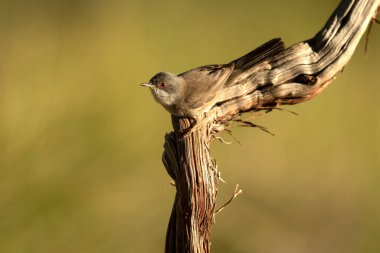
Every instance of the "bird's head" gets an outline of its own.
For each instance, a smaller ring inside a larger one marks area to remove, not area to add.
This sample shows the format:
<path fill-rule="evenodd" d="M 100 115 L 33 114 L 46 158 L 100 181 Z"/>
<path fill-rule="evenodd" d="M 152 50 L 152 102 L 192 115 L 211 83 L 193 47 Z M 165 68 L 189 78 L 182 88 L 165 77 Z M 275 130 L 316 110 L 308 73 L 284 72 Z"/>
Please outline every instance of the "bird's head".
<path fill-rule="evenodd" d="M 162 105 L 166 108 L 170 107 L 177 104 L 181 97 L 184 82 L 183 78 L 167 72 L 160 72 L 152 77 L 148 83 L 141 84 L 142 86 L 149 87 L 156 101 Z"/>

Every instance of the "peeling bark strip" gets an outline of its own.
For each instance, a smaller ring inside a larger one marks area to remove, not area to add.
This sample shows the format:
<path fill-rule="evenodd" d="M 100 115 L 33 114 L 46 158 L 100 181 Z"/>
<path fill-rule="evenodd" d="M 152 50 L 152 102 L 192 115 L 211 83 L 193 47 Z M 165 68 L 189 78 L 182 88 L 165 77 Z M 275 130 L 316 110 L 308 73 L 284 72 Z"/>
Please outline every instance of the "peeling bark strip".
<path fill-rule="evenodd" d="M 196 253 L 210 252 L 210 232 L 214 214 L 217 191 L 218 174 L 216 165 L 209 152 L 209 144 L 215 137 L 217 133 L 224 130 L 232 120 L 239 120 L 239 116 L 244 112 L 275 108 L 285 104 L 294 104 L 306 101 L 317 95 L 329 84 L 348 62 L 368 25 L 376 15 L 380 7 L 380 0 L 343 0 L 334 12 L 320 32 L 312 39 L 296 44 L 273 56 L 263 63 L 258 63 L 257 72 L 251 74 L 249 78 L 249 87 L 244 87 L 244 83 L 226 88 L 224 92 L 229 99 L 214 106 L 190 133 L 183 137 L 183 132 L 191 126 L 191 119 L 172 116 L 174 132 L 166 135 L 164 147 L 163 162 L 169 174 L 173 179 L 177 190 L 167 232 L 165 252 Z"/>

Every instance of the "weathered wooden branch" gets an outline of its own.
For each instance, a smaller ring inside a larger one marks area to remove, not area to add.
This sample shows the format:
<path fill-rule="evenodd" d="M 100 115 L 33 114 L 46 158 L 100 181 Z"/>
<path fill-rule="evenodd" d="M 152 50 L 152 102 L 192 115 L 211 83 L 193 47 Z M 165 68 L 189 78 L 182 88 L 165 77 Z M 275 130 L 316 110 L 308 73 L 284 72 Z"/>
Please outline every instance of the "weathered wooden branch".
<path fill-rule="evenodd" d="M 216 165 L 209 152 L 209 144 L 219 132 L 224 130 L 232 120 L 239 120 L 240 116 L 244 112 L 275 108 L 285 104 L 294 104 L 306 101 L 314 97 L 324 89 L 346 65 L 358 44 L 368 25 L 380 9 L 380 0 L 343 0 L 334 12 L 320 32 L 316 34 L 314 38 L 294 45 L 265 61 L 258 64 L 245 78 L 250 84 L 245 86 L 243 82 L 239 85 L 232 86 L 224 90 L 226 100 L 215 105 L 189 134 L 183 135 L 184 130 L 190 128 L 192 119 L 172 116 L 174 132 L 166 135 L 164 149 L 163 162 L 169 174 L 173 178 L 177 190 L 174 204 L 168 227 L 166 242 L 166 252 L 191 252 L 197 253 L 210 252 L 210 232 L 214 214 L 217 191 L 217 184 L 219 175 Z"/>

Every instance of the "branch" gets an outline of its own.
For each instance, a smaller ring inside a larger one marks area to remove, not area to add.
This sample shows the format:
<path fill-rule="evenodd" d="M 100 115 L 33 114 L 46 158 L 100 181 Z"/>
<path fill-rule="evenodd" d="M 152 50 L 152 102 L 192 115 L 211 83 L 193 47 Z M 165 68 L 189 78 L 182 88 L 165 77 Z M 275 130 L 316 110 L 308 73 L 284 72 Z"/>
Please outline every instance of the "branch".
<path fill-rule="evenodd" d="M 331 83 L 348 62 L 358 44 L 368 25 L 375 17 L 380 7 L 380 0 L 343 0 L 322 29 L 311 39 L 293 45 L 255 68 L 259 70 L 252 74 L 248 81 L 252 89 L 242 89 L 237 86 L 233 86 L 225 92 L 232 94 L 229 99 L 217 104 L 207 114 L 208 119 L 218 124 L 226 124 L 232 119 L 244 112 L 261 110 L 261 108 L 276 107 L 286 104 L 295 104 L 312 99 Z"/>
<path fill-rule="evenodd" d="M 175 186 L 177 191 L 167 231 L 165 253 L 197 253 L 210 252 L 210 236 L 211 226 L 213 221 L 217 191 L 217 183 L 220 177 L 215 161 L 210 156 L 209 145 L 219 131 L 223 131 L 233 119 L 248 126 L 260 127 L 252 123 L 240 120 L 240 116 L 243 112 L 276 109 L 279 105 L 300 103 L 311 99 L 321 92 L 335 77 L 347 63 L 370 22 L 376 16 L 380 4 L 380 0 L 343 0 L 322 29 L 311 39 L 294 45 L 286 49 L 251 68 L 248 72 L 242 73 L 242 82 L 225 88 L 221 97 L 226 98 L 214 105 L 210 111 L 206 112 L 200 124 L 184 136 L 183 132 L 191 126 L 191 119 L 172 116 L 174 132 L 166 135 L 164 148 L 163 161 L 168 173 L 175 182 Z M 236 190 L 229 202 L 237 196 L 240 192 Z"/>

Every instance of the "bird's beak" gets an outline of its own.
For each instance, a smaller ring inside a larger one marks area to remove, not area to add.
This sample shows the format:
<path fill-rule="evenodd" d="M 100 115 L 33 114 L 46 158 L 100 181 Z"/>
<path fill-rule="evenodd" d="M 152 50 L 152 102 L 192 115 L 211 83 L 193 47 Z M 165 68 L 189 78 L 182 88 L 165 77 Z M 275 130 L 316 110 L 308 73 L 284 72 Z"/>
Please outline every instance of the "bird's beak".
<path fill-rule="evenodd" d="M 142 83 L 144 84 L 139 84 L 144 87 L 152 88 L 155 86 L 153 84 L 149 83 Z"/>

